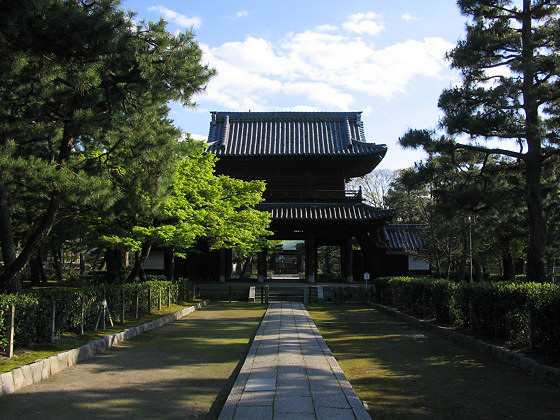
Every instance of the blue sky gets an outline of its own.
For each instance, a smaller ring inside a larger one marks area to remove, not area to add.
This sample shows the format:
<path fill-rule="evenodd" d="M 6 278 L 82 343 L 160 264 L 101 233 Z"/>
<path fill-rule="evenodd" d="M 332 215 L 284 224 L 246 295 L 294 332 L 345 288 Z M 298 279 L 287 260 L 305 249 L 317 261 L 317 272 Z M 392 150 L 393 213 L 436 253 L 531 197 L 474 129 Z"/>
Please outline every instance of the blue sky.
<path fill-rule="evenodd" d="M 378 168 L 397 169 L 409 167 L 423 156 L 420 152 L 402 150 L 396 141 L 409 128 L 434 128 L 438 121 L 437 101 L 442 89 L 459 83 L 458 72 L 450 69 L 443 56 L 464 34 L 465 21 L 453 0 L 354 0 L 344 1 L 320 0 L 184 1 L 129 0 L 122 3 L 124 8 L 135 10 L 138 20 L 156 20 L 164 16 L 170 32 L 182 31 L 193 26 L 198 41 L 204 52 L 203 61 L 216 68 L 219 74 L 210 81 L 205 93 L 194 98 L 198 105 L 195 110 L 172 105 L 171 117 L 182 130 L 198 137 L 207 137 L 211 111 L 361 111 L 367 142 L 388 145 L 388 153 Z"/>

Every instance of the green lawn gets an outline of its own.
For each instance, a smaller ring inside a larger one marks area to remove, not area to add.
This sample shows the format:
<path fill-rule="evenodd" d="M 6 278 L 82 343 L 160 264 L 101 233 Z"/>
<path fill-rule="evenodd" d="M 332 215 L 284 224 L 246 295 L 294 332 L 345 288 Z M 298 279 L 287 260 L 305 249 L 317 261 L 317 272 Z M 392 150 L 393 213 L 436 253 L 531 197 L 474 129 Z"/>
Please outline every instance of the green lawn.
<path fill-rule="evenodd" d="M 371 418 L 378 419 L 555 419 L 560 418 L 560 387 L 528 376 L 516 369 L 474 352 L 422 330 L 412 327 L 389 315 L 363 305 L 312 305 L 307 308 L 327 343 L 361 400 L 367 402 Z"/>

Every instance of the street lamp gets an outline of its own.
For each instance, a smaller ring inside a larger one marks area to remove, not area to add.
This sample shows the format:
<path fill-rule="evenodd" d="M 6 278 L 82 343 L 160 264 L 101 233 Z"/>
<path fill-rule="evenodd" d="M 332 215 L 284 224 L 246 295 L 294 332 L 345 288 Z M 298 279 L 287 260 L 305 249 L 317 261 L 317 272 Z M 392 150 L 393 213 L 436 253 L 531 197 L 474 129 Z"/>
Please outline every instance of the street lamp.
<path fill-rule="evenodd" d="M 470 264 L 470 272 L 469 283 L 473 283 L 473 256 L 472 235 L 472 229 L 473 225 L 477 222 L 474 215 L 470 215 L 465 217 L 465 221 L 469 226 L 469 242 Z"/>

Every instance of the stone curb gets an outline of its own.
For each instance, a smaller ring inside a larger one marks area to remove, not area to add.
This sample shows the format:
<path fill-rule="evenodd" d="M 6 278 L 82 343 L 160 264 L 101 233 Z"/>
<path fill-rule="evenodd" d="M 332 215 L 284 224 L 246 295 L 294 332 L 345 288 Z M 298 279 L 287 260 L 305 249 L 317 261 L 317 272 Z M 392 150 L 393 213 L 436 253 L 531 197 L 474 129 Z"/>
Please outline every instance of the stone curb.
<path fill-rule="evenodd" d="M 399 311 L 393 308 L 372 302 L 368 302 L 369 305 L 394 315 L 414 325 L 439 335 L 450 340 L 469 347 L 480 353 L 488 355 L 502 362 L 520 369 L 526 373 L 548 381 L 560 386 L 560 369 L 551 366 L 543 365 L 521 353 L 515 352 L 506 348 L 490 344 L 483 341 L 464 334 L 459 333 L 453 329 L 439 326 L 419 319 Z"/>
<path fill-rule="evenodd" d="M 10 394 L 24 387 L 41 381 L 61 371 L 78 363 L 86 360 L 106 351 L 115 345 L 152 329 L 158 328 L 164 325 L 179 319 L 208 304 L 208 299 L 197 304 L 141 325 L 129 328 L 117 333 L 98 339 L 89 342 L 79 348 L 60 353 L 47 358 L 38 360 L 33 363 L 16 368 L 0 375 L 0 397 L 6 394 Z"/>

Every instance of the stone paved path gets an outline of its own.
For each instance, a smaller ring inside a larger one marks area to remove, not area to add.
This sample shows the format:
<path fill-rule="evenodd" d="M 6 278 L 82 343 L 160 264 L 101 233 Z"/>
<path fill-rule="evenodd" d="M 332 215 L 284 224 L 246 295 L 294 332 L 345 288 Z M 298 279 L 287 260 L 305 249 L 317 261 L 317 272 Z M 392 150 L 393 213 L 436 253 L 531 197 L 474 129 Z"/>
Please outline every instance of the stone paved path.
<path fill-rule="evenodd" d="M 283 302 L 270 305 L 260 326 L 248 355 L 220 416 L 220 420 L 265 419 L 319 419 L 370 419 L 370 418 L 304 307 L 301 303 Z"/>

